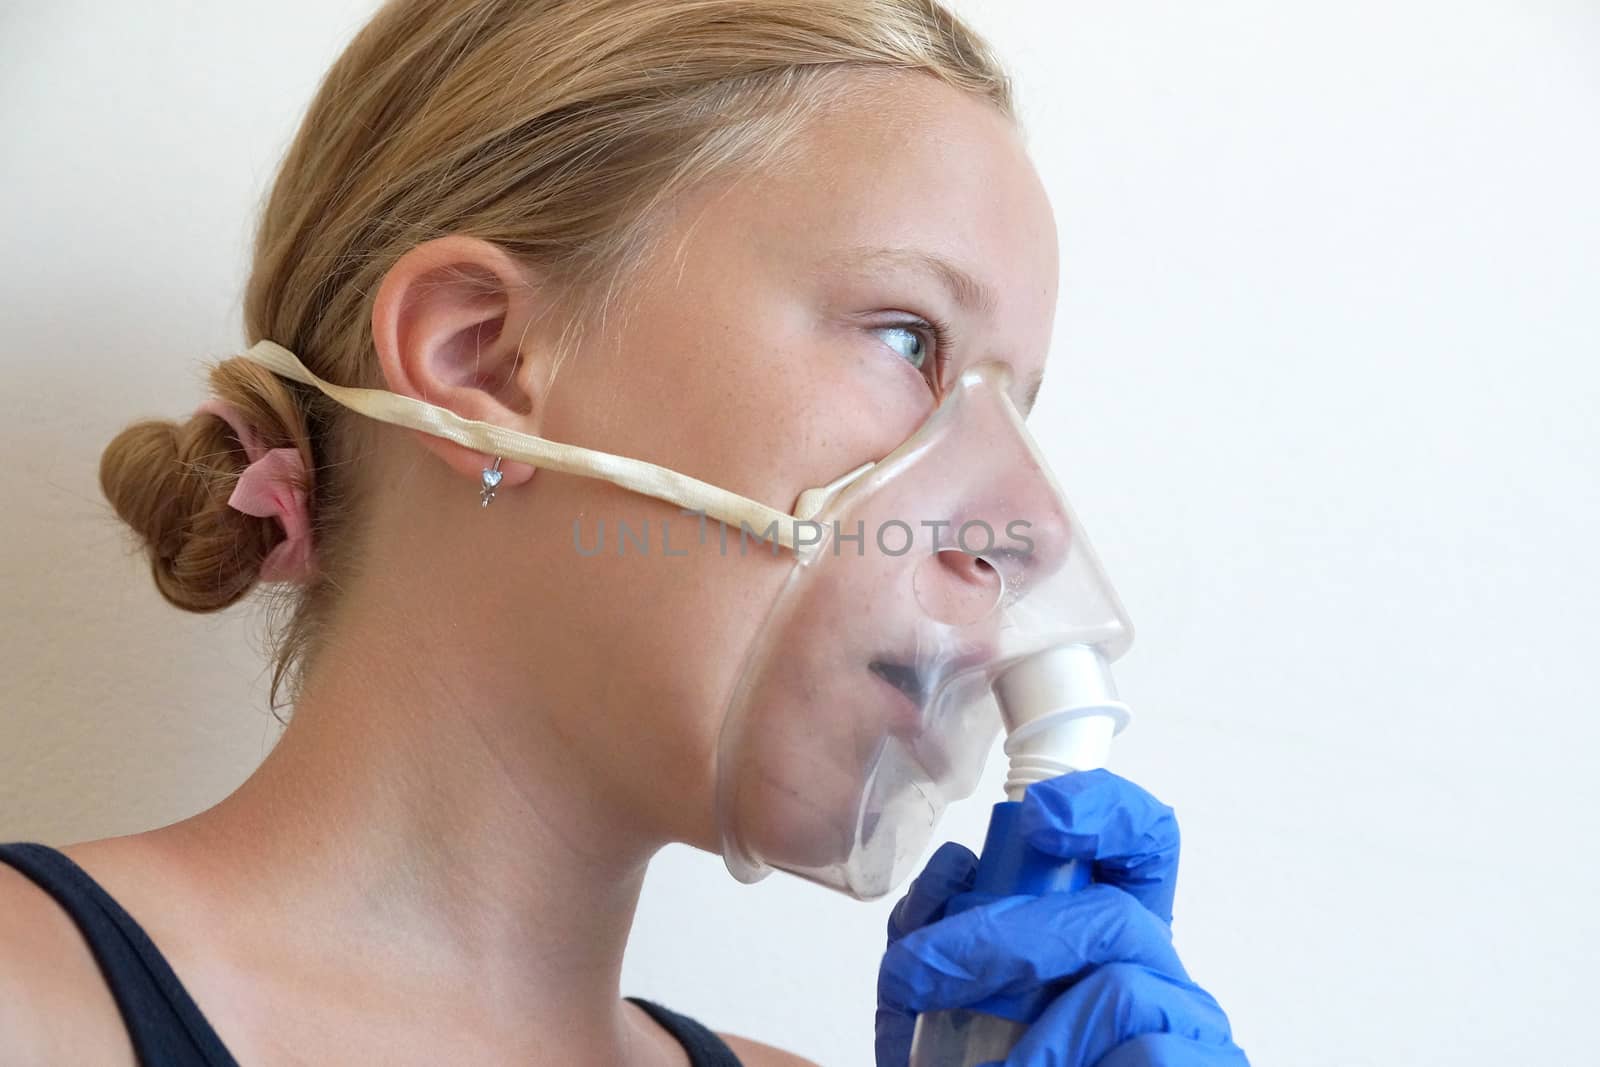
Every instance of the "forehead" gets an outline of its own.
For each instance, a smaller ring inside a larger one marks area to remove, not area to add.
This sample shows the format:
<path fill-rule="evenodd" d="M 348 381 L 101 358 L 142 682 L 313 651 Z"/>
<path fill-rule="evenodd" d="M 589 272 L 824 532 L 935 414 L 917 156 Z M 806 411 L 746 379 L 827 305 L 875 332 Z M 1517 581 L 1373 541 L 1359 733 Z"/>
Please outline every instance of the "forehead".
<path fill-rule="evenodd" d="M 860 87 L 845 91 L 800 133 L 787 162 L 733 192 L 749 210 L 744 222 L 768 269 L 801 275 L 835 272 L 922 274 L 949 297 L 947 310 L 983 324 L 985 341 L 1024 363 L 1039 360 L 1048 345 L 1057 289 L 1057 233 L 1048 198 L 1013 122 L 991 104 L 925 75 L 859 77 Z"/>

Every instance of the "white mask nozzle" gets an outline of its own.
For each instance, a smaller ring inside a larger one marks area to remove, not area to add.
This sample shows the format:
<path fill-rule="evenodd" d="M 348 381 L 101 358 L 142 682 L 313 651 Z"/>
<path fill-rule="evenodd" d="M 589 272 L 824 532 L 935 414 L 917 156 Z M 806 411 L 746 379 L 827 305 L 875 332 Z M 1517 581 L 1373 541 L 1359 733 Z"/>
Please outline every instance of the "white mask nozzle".
<path fill-rule="evenodd" d="M 1132 718 L 1128 706 L 1120 701 L 1105 656 L 1096 648 L 1085 643 L 1052 648 L 1016 663 L 994 678 L 993 689 L 1007 734 L 1004 750 L 1011 759 L 1006 789 L 1008 800 L 1021 800 L 1027 785 L 1069 772 L 1103 767 L 1108 760 L 1111 740 Z"/>

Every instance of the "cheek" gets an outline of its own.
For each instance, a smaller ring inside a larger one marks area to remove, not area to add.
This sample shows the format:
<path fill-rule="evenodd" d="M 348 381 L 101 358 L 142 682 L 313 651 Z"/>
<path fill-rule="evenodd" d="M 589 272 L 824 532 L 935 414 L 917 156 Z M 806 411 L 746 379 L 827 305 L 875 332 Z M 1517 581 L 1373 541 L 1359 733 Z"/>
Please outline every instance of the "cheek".
<path fill-rule="evenodd" d="M 829 320 L 806 295 L 775 286 L 768 292 L 749 286 L 719 295 L 647 299 L 641 303 L 623 340 L 601 358 L 588 359 L 571 392 L 600 399 L 594 409 L 574 411 L 560 430 L 573 439 L 597 426 L 604 438 L 582 443 L 653 462 L 787 512 L 803 490 L 828 483 L 868 460 L 880 458 L 908 436 L 932 408 L 931 394 L 919 374 L 897 359 L 870 331 Z"/>
<path fill-rule="evenodd" d="M 548 550 L 538 557 L 534 625 L 551 628 L 544 686 L 565 705 L 599 710 L 577 723 L 595 749 L 626 754 L 627 776 L 617 788 L 644 790 L 635 801 L 653 807 L 673 836 L 715 851 L 714 776 L 717 737 L 748 649 L 794 565 L 791 552 L 751 540 L 741 548 L 739 532 L 681 514 L 676 506 L 587 478 L 546 476 L 531 499 L 530 519 Z M 929 404 L 925 388 L 861 335 L 821 326 L 800 313 L 778 309 L 769 315 L 717 314 L 688 302 L 677 308 L 640 306 L 621 345 L 578 353 L 562 369 L 540 428 L 546 437 L 651 462 L 787 511 L 802 490 L 830 482 L 867 459 L 877 459 L 911 432 Z M 871 682 L 859 663 L 852 663 L 850 686 Z M 677 799 L 671 812 L 660 811 L 663 786 Z M 573 547 L 575 518 L 586 552 Z M 861 640 L 843 642 L 859 660 Z M 617 534 L 624 523 L 634 536 L 625 542 Z"/>
<path fill-rule="evenodd" d="M 740 557 L 735 534 L 724 556 L 713 527 L 704 546 L 693 540 L 692 525 L 683 524 L 687 556 L 656 560 L 647 573 L 638 567 L 624 594 L 634 609 L 629 618 L 613 620 L 632 636 L 632 653 L 616 662 L 613 677 L 623 704 L 637 708 L 641 721 L 639 758 L 646 782 L 672 782 L 675 797 L 697 798 L 678 833 L 695 844 L 717 852 L 714 803 L 716 751 L 722 725 L 754 635 L 758 633 L 794 564 L 786 549 L 773 558 L 764 546 L 750 545 L 750 555 Z M 673 525 L 673 544 L 677 548 L 679 525 Z"/>
<path fill-rule="evenodd" d="M 670 507 L 580 478 L 553 479 L 529 502 L 533 510 L 553 513 L 571 506 L 581 511 L 586 557 L 571 549 L 570 517 L 557 530 L 542 517 L 534 519 L 551 548 L 530 561 L 526 625 L 535 656 L 530 663 L 530 685 L 582 740 L 577 749 L 611 777 L 606 793 L 626 798 L 645 824 L 656 822 L 663 835 L 717 851 L 714 811 L 715 751 L 721 724 L 748 647 L 793 565 L 792 555 L 754 544 L 741 556 L 735 531 L 724 554 L 715 524 L 701 543 L 698 523 Z M 635 536 L 619 542 L 616 523 L 627 522 Z"/>

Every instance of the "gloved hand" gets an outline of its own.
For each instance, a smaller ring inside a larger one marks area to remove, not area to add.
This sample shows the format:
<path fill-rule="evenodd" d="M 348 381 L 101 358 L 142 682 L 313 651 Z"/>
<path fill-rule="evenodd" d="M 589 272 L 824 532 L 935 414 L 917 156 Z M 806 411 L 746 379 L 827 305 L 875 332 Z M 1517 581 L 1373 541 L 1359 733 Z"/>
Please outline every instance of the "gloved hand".
<path fill-rule="evenodd" d="M 945 905 L 954 894 L 970 890 L 977 860 L 971 851 L 953 841 L 939 848 L 890 916 L 888 949 L 880 967 L 876 1049 L 878 1067 L 907 1067 L 916 1013 L 967 1006 L 995 993 L 1017 993 L 1047 985 L 1065 985 L 1004 1061 L 1010 1067 L 1249 1067 L 1244 1052 L 1233 1043 L 1228 1019 L 1213 998 L 1190 980 L 1172 945 L 1170 927 L 1180 844 L 1173 810 L 1130 781 L 1103 769 L 1066 774 L 1028 787 L 1017 824 L 1031 847 L 1063 859 L 1091 862 L 1094 883 L 1079 892 L 1005 897 L 944 918 Z"/>

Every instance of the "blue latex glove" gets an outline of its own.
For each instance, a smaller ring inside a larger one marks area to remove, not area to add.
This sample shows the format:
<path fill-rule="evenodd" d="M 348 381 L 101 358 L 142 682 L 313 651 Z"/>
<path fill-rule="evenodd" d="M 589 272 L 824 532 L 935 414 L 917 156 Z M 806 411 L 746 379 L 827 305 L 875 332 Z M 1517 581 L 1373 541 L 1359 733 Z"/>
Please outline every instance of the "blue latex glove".
<path fill-rule="evenodd" d="M 948 899 L 971 887 L 977 857 L 953 841 L 939 848 L 889 918 L 889 946 L 880 968 L 876 1050 L 878 1067 L 907 1067 L 916 1013 L 967 1006 L 995 993 L 1016 993 L 1046 985 L 1063 987 L 1015 1048 L 1003 1067 L 1249 1067 L 1244 1053 L 1233 1043 L 1228 1020 L 1216 1001 L 1188 977 L 1170 941 L 1180 839 L 1173 811 L 1137 785 L 1108 771 L 1091 769 L 1030 785 L 1017 822 L 1031 847 L 1066 860 L 1092 862 L 1094 884 L 1078 892 L 1002 898 L 944 918 Z"/>

